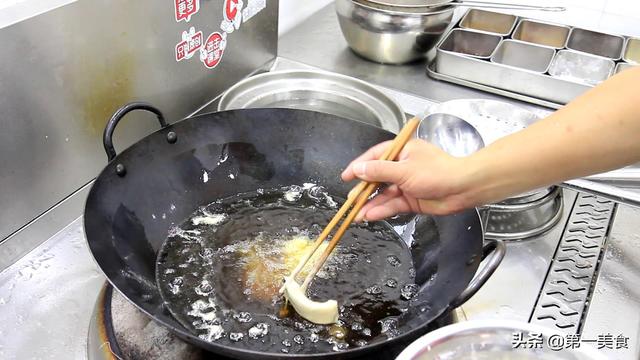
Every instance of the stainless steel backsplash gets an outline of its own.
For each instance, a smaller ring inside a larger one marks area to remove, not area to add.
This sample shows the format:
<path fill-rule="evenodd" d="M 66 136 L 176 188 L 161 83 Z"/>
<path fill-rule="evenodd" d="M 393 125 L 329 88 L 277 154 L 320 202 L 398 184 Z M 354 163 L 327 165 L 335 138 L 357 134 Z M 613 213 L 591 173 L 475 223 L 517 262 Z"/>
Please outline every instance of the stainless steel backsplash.
<path fill-rule="evenodd" d="M 200 59 L 199 51 L 195 51 L 192 58 L 176 61 L 176 46 L 182 39 L 182 32 L 192 28 L 203 33 L 203 43 L 212 32 L 225 33 L 221 28 L 225 6 L 233 14 L 238 4 L 232 0 L 199 0 L 199 11 L 187 21 L 176 21 L 176 4 L 185 1 L 123 0 L 80 0 L 0 29 L 0 207 L 0 241 L 93 179 L 107 162 L 102 146 L 102 131 L 107 120 L 118 107 L 132 100 L 148 101 L 161 109 L 170 122 L 185 118 L 236 82 L 276 57 L 278 0 L 244 0 L 244 9 L 261 10 L 226 35 L 227 44 L 221 61 L 214 69 L 208 69 Z M 158 127 L 153 117 L 143 113 L 134 113 L 125 119 L 114 134 L 116 150 L 120 151 Z"/>

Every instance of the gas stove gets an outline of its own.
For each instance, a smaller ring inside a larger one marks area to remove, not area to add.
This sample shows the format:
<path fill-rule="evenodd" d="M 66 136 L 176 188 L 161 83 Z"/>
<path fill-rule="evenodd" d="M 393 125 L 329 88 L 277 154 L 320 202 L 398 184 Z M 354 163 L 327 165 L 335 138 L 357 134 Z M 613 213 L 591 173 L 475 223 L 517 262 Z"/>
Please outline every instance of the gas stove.
<path fill-rule="evenodd" d="M 543 233 L 530 238 L 507 242 L 507 254 L 499 268 L 479 292 L 456 312 L 456 316 L 442 319 L 437 327 L 456 321 L 480 319 L 506 319 L 537 323 L 595 340 L 607 334 L 628 338 L 628 349 L 602 348 L 606 355 L 615 359 L 637 359 L 640 349 L 640 296 L 635 285 L 640 284 L 640 238 L 636 234 L 640 211 L 608 200 L 569 190 L 563 190 L 559 219 Z M 0 273 L 0 336 L 0 359 L 49 358 L 99 359 L 106 358 L 138 359 L 147 358 L 214 358 L 187 345 L 148 319 L 120 295 L 104 285 L 105 280 L 92 260 L 84 238 L 81 217 L 70 223 L 57 224 L 59 231 L 51 237 L 39 238 L 38 228 L 70 214 L 80 215 L 89 184 L 76 192 L 42 218 L 23 230 L 21 238 L 41 244 Z M 453 85 L 434 82 L 424 75 L 424 65 L 406 66 L 384 66 L 364 61 L 350 52 L 343 41 L 331 5 L 303 25 L 280 40 L 279 57 L 262 71 L 317 68 L 357 77 L 372 83 L 399 103 L 408 114 L 419 113 L 432 104 L 455 98 L 488 98 L 514 102 Z M 518 103 L 542 116 L 548 114 L 548 110 Z M 15 242 L 0 245 L 0 254 L 12 251 Z M 399 347 L 379 357 L 389 359 L 400 351 Z M 200 111 L 207 112 L 217 108 L 213 101 Z"/>
<path fill-rule="evenodd" d="M 87 353 L 89 359 L 114 359 L 132 360 L 155 359 L 159 360 L 182 359 L 200 360 L 213 359 L 228 359 L 219 355 L 207 353 L 181 340 L 163 327 L 155 323 L 106 283 L 101 290 L 95 305 L 88 332 Z M 361 359 L 381 360 L 394 358 L 410 343 L 400 343 L 396 345 L 363 357 Z M 445 314 L 433 322 L 425 332 L 457 322 L 463 314 L 459 311 Z"/>

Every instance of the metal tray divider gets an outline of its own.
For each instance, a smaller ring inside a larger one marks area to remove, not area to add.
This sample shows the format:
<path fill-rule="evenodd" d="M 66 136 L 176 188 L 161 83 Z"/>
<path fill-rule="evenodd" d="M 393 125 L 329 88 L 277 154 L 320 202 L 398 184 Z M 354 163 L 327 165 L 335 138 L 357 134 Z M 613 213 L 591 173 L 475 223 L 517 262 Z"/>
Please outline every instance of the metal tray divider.
<path fill-rule="evenodd" d="M 493 71 L 502 79 L 523 76 L 529 80 L 538 83 L 542 87 L 534 91 L 522 91 L 532 87 L 521 86 L 512 80 L 512 84 L 505 84 L 506 81 L 496 84 L 497 80 L 483 81 L 470 77 L 459 71 L 447 73 L 439 72 L 438 67 L 439 61 L 443 61 L 440 55 L 444 50 L 440 49 L 444 42 L 454 30 L 471 31 L 503 37 L 491 56 L 505 40 L 523 41 L 514 38 L 515 31 L 520 27 L 522 22 L 529 21 L 553 26 L 566 27 L 569 31 L 562 47 L 554 47 L 555 53 L 550 63 L 550 67 L 560 50 L 567 50 L 574 29 L 583 29 L 578 27 L 519 16 L 516 16 L 515 24 L 511 29 L 510 33 L 506 35 L 489 32 L 472 28 L 464 28 L 460 25 L 472 9 L 469 9 L 442 38 L 436 46 L 436 55 L 433 61 L 427 65 L 426 73 L 432 78 L 457 84 L 535 104 L 555 109 L 559 109 L 565 104 L 593 87 L 593 85 L 554 77 L 548 74 L 549 69 L 543 73 L 538 73 L 525 69 L 471 57 L 461 53 L 447 52 L 448 57 L 455 57 L 459 63 L 465 63 L 470 67 L 484 66 L 483 70 Z M 629 64 L 624 58 L 630 37 L 620 35 L 603 33 L 616 37 L 622 37 L 624 42 L 620 58 L 614 59 L 594 54 L 590 54 L 613 60 L 617 69 L 620 64 Z M 551 47 L 546 45 L 535 43 L 530 43 L 536 46 Z M 539 77 L 530 77 L 528 73 L 536 73 Z M 615 75 L 617 71 L 612 71 L 611 76 Z"/>

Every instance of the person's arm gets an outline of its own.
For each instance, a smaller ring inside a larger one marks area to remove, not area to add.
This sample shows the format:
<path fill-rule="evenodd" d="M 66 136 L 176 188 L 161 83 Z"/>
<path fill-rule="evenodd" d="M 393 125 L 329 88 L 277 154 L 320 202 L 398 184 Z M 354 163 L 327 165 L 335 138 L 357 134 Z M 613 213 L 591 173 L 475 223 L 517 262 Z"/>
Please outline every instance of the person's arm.
<path fill-rule="evenodd" d="M 373 160 L 385 145 L 374 147 L 350 164 L 341 176 L 346 182 L 355 178 L 391 183 L 388 189 L 364 207 L 359 218 L 364 217 L 369 220 L 377 220 L 403 212 L 419 212 L 439 214 L 447 214 L 471 207 L 495 202 L 526 191 L 570 179 L 614 169 L 640 161 L 640 66 L 618 74 L 575 100 L 557 112 L 519 132 L 503 138 L 466 158 L 453 158 L 431 145 L 421 141 L 412 141 L 403 151 L 398 162 L 386 162 Z"/>

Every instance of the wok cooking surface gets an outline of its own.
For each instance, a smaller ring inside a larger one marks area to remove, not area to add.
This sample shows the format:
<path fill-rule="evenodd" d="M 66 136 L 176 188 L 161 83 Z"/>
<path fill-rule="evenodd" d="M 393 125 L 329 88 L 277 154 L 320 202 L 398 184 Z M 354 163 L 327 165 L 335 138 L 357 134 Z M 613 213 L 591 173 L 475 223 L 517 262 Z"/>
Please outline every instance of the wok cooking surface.
<path fill-rule="evenodd" d="M 278 290 L 284 277 L 290 273 L 321 232 L 322 226 L 330 221 L 339 205 L 321 186 L 306 182 L 303 186 L 295 185 L 240 194 L 219 200 L 199 209 L 171 231 L 158 256 L 156 279 L 165 304 L 174 317 L 193 333 L 205 339 L 229 346 L 235 346 L 265 353 L 330 353 L 336 349 L 361 347 L 400 334 L 404 322 L 402 316 L 412 304 L 411 299 L 418 292 L 410 251 L 402 240 L 386 222 L 352 225 L 310 286 L 308 293 L 313 300 L 320 301 L 335 299 L 340 306 L 340 330 L 345 336 L 336 338 L 337 325 L 315 325 L 294 313 L 282 319 L 275 316 L 284 304 Z M 300 277 L 309 271 L 308 265 Z"/>

